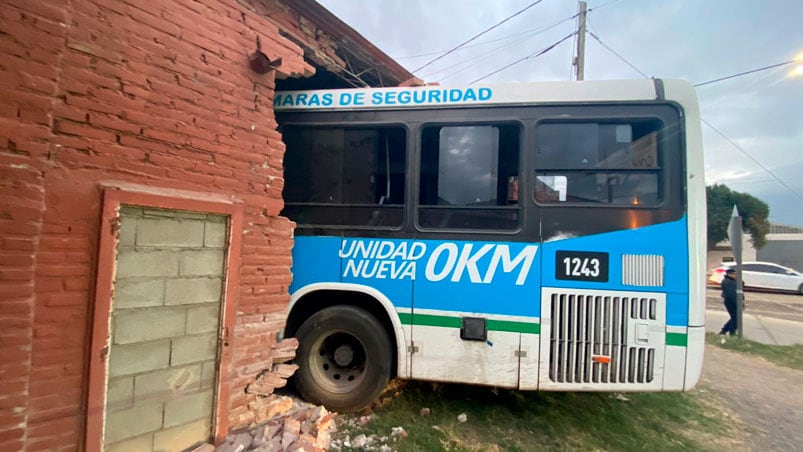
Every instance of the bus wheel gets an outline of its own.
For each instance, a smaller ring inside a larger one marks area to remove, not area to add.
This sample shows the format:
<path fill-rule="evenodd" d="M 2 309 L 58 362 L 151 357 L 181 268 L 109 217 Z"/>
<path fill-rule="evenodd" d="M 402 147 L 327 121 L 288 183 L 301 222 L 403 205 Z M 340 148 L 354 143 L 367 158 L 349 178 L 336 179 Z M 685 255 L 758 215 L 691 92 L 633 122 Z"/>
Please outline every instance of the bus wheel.
<path fill-rule="evenodd" d="M 296 335 L 300 343 L 295 358 L 299 367 L 294 376 L 295 387 L 307 401 L 323 405 L 332 410 L 344 412 L 357 410 L 370 404 L 380 393 L 389 381 L 392 352 L 387 332 L 375 317 L 363 309 L 351 306 L 334 306 L 320 311 L 309 317 L 299 328 Z"/>

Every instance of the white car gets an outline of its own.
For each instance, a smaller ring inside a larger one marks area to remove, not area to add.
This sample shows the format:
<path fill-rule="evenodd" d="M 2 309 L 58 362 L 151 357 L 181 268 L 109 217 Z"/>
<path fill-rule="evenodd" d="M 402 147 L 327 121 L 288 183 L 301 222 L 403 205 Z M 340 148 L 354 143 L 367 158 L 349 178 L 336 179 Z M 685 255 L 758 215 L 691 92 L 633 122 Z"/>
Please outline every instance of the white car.
<path fill-rule="evenodd" d="M 803 274 L 793 269 L 768 262 L 744 262 L 742 265 L 742 277 L 745 288 L 785 291 L 795 292 L 799 294 L 803 294 Z M 731 267 L 735 267 L 736 263 L 727 263 L 713 269 L 708 279 L 709 284 L 718 286 L 724 276 L 726 270 Z"/>

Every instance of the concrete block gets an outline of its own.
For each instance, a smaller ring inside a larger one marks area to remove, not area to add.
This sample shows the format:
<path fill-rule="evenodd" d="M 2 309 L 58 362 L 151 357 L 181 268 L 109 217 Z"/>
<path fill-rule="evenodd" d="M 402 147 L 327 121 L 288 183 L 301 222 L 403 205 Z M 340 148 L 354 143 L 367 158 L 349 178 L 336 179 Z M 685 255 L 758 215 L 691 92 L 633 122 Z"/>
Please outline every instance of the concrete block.
<path fill-rule="evenodd" d="M 126 344 L 150 341 L 159 339 L 185 335 L 186 310 L 182 308 L 152 308 L 140 310 L 128 310 L 114 313 L 114 320 L 112 332 L 115 344 Z"/>
<path fill-rule="evenodd" d="M 143 209 L 143 216 L 146 218 L 175 218 L 177 215 L 177 211 L 173 210 L 157 209 Z"/>
<path fill-rule="evenodd" d="M 169 340 L 161 340 L 152 342 L 122 345 L 112 344 L 109 359 L 109 377 L 114 377 L 160 369 L 168 367 L 170 359 L 171 345 Z"/>
<path fill-rule="evenodd" d="M 227 223 L 225 222 L 220 223 L 208 221 L 205 224 L 204 247 L 221 248 L 225 246 L 227 241 Z"/>
<path fill-rule="evenodd" d="M 180 425 L 192 421 L 200 419 L 212 419 L 213 396 L 214 392 L 210 389 L 202 392 L 187 395 L 167 401 L 165 404 L 164 419 L 164 427 L 171 427 Z"/>
<path fill-rule="evenodd" d="M 124 249 L 119 252 L 117 259 L 117 278 L 142 277 L 177 276 L 179 265 L 179 255 L 172 251 L 137 251 L 128 249 Z"/>
<path fill-rule="evenodd" d="M 192 363 L 216 359 L 218 342 L 216 333 L 200 336 L 191 336 L 174 339 L 172 341 L 172 351 L 170 360 L 171 366 L 177 366 Z"/>
<path fill-rule="evenodd" d="M 217 361 L 207 361 L 202 364 L 202 371 L 200 384 L 203 389 L 209 388 L 213 386 L 216 380 L 217 374 Z"/>
<path fill-rule="evenodd" d="M 197 306 L 193 305 L 187 309 L 186 334 L 195 334 L 207 332 L 217 332 L 219 328 L 220 306 L 218 303 L 211 303 L 207 305 Z"/>
<path fill-rule="evenodd" d="M 200 389 L 200 381 L 202 373 L 202 367 L 200 363 L 196 365 L 178 368 L 173 368 L 137 375 L 134 379 L 134 399 L 138 401 L 150 398 L 172 398 L 179 394 L 183 393 L 194 392 Z"/>
<path fill-rule="evenodd" d="M 143 217 L 143 208 L 135 206 L 129 205 L 121 205 L 119 209 L 119 216 L 138 217 Z"/>
<path fill-rule="evenodd" d="M 162 425 L 163 403 L 147 403 L 136 405 L 131 408 L 107 413 L 105 427 L 105 443 L 113 443 L 125 439 L 136 437 L 160 429 Z"/>
<path fill-rule="evenodd" d="M 160 431 L 156 433 L 154 438 L 153 451 L 174 452 L 184 451 L 198 443 L 210 440 L 211 436 L 211 423 L 209 419 L 202 419 L 193 422 Z"/>
<path fill-rule="evenodd" d="M 198 303 L 219 302 L 221 298 L 221 278 L 188 278 L 186 279 L 174 279 L 168 280 L 166 285 L 165 302 L 166 305 L 190 304 Z"/>
<path fill-rule="evenodd" d="M 204 250 L 189 250 L 181 252 L 180 257 L 180 266 L 179 273 L 183 276 L 198 276 L 202 275 L 217 276 L 222 276 L 223 272 L 224 253 L 222 249 L 208 249 Z"/>
<path fill-rule="evenodd" d="M 118 279 L 115 283 L 113 306 L 114 310 L 121 309 L 138 308 L 160 306 L 164 304 L 165 281 L 162 279 Z"/>
<path fill-rule="evenodd" d="M 208 214 L 204 213 L 185 211 L 176 211 L 176 218 L 182 219 L 199 220 L 207 220 Z"/>
<path fill-rule="evenodd" d="M 111 444 L 105 444 L 104 451 L 107 452 L 120 452 L 143 451 L 151 451 L 153 443 L 153 434 L 147 434 L 145 435 Z"/>
<path fill-rule="evenodd" d="M 106 409 L 107 411 L 120 409 L 131 405 L 134 400 L 134 379 L 131 377 L 124 377 L 122 378 L 110 378 L 107 386 L 106 405 Z"/>
<path fill-rule="evenodd" d="M 121 215 L 120 219 L 119 242 L 119 246 L 135 246 L 136 229 L 136 225 L 137 219 Z"/>
<path fill-rule="evenodd" d="M 157 219 L 142 219 L 137 222 L 136 233 L 136 246 L 186 247 L 199 247 L 203 245 L 204 241 L 204 222 L 193 220 Z"/>

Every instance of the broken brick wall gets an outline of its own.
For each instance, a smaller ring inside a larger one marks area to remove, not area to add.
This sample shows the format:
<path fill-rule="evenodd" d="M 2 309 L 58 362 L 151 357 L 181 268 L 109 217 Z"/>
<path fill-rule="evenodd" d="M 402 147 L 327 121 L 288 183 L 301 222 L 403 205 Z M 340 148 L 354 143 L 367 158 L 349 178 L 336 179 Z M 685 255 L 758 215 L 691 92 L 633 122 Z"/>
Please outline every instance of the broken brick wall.
<path fill-rule="evenodd" d="M 255 415 L 248 411 L 245 388 L 270 364 L 277 331 L 284 325 L 291 274 L 292 222 L 278 216 L 281 208 L 283 144 L 271 111 L 275 77 L 308 76 L 315 70 L 304 61 L 301 48 L 280 35 L 277 22 L 286 28 L 300 23 L 299 17 L 268 18 L 246 2 L 215 0 L 178 0 L 167 2 L 146 2 L 131 0 L 4 0 L 0 14 L 0 302 L 0 450 L 74 450 L 83 443 L 87 366 L 90 335 L 102 197 L 101 181 L 130 182 L 160 188 L 224 194 L 244 204 L 241 258 L 236 326 L 231 338 L 233 357 L 230 385 L 230 428 L 253 421 Z M 265 54 L 283 61 L 278 71 L 259 76 L 248 69 L 248 55 L 255 50 L 258 35 Z M 275 0 L 265 0 L 266 9 L 277 15 L 288 9 Z"/>

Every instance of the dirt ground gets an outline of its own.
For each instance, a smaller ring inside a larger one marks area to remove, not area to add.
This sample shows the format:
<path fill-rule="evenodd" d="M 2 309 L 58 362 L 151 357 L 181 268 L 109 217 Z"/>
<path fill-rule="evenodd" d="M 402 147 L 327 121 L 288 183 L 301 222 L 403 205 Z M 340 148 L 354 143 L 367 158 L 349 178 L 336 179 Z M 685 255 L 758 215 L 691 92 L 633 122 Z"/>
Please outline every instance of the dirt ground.
<path fill-rule="evenodd" d="M 707 346 L 703 374 L 698 389 L 715 396 L 733 427 L 728 450 L 773 451 L 803 451 L 803 371 L 778 366 L 761 358 L 729 351 L 713 346 Z"/>

